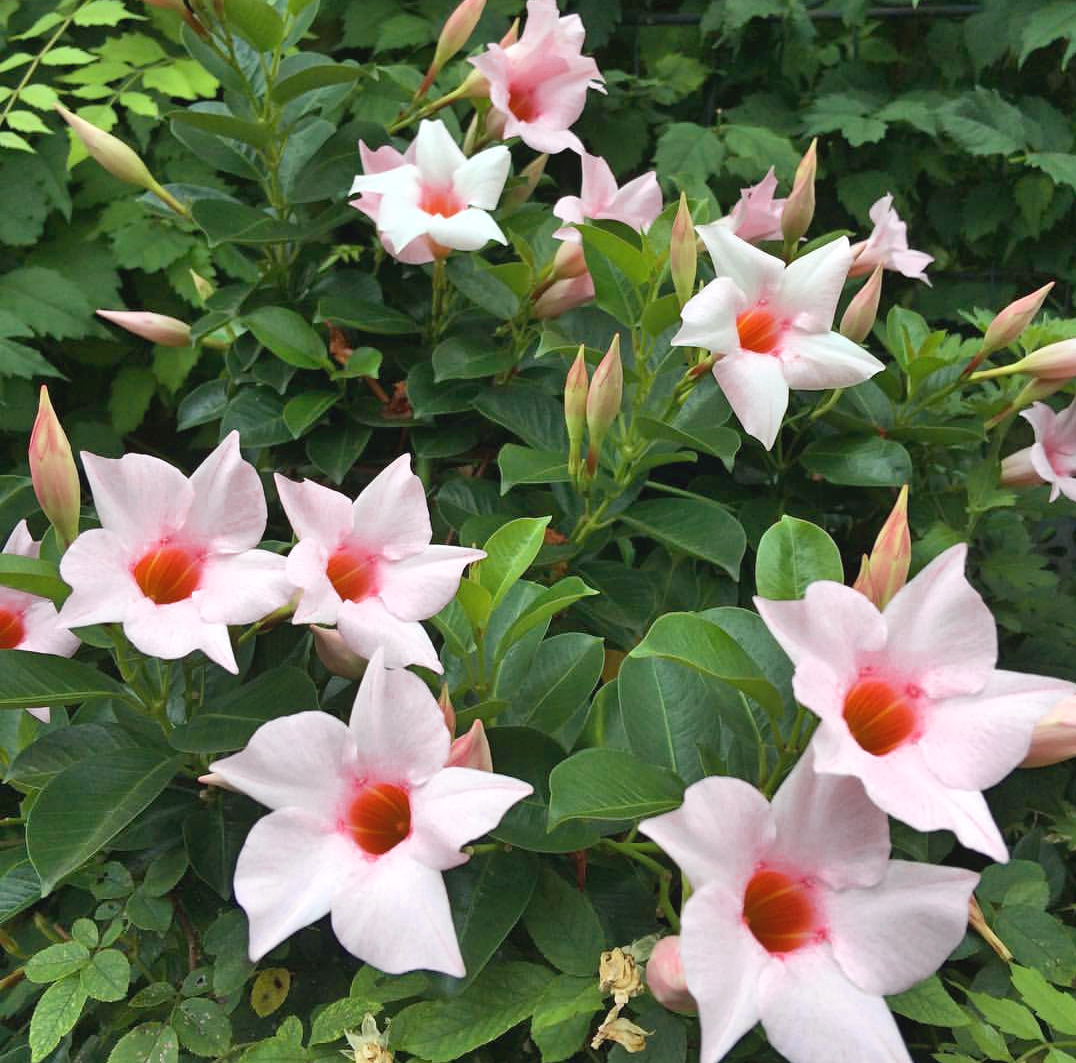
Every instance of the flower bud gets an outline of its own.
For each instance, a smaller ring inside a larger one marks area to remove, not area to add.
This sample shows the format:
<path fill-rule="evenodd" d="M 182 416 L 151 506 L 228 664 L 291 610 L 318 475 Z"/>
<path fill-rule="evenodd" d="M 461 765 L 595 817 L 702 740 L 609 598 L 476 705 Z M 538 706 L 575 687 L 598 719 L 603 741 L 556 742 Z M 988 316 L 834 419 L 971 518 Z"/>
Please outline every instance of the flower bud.
<path fill-rule="evenodd" d="M 501 202 L 501 213 L 510 213 L 518 209 L 529 200 L 544 173 L 549 156 L 543 153 L 523 168 L 520 174 L 520 181 L 504 193 Z"/>
<path fill-rule="evenodd" d="M 865 559 L 853 588 L 868 597 L 879 610 L 883 609 L 906 582 L 911 560 L 911 542 L 907 519 L 908 486 L 904 485 L 901 489 L 894 507 L 875 541 L 870 557 Z"/>
<path fill-rule="evenodd" d="M 540 320 L 557 317 L 566 312 L 590 302 L 594 298 L 595 290 L 589 271 L 579 276 L 555 281 L 542 291 L 532 307 L 532 315 L 535 319 Z"/>
<path fill-rule="evenodd" d="M 802 158 L 796 170 L 792 191 L 785 203 L 781 216 L 781 229 L 787 246 L 794 246 L 806 232 L 812 222 L 815 209 L 815 182 L 817 167 L 817 138 L 815 138 Z"/>
<path fill-rule="evenodd" d="M 680 1014 L 689 1015 L 697 1013 L 697 1004 L 687 987 L 680 953 L 679 936 L 665 936 L 655 945 L 646 968 L 646 983 L 654 998 L 666 1008 Z"/>
<path fill-rule="evenodd" d="M 556 280 L 569 279 L 581 276 L 588 271 L 581 243 L 569 239 L 560 243 L 554 257 L 552 277 Z"/>
<path fill-rule="evenodd" d="M 456 714 L 450 696 L 447 683 L 442 683 L 441 689 L 437 698 L 438 704 L 442 711 L 446 727 L 451 737 L 455 735 L 456 721 Z"/>
<path fill-rule="evenodd" d="M 577 473 L 581 463 L 582 449 L 586 424 L 589 381 L 584 352 L 585 348 L 581 344 L 576 358 L 567 375 L 564 394 L 564 404 L 565 420 L 569 441 L 569 452 L 568 463 L 569 471 L 573 476 Z"/>
<path fill-rule="evenodd" d="M 447 767 L 461 767 L 488 772 L 492 772 L 493 768 L 491 751 L 482 721 L 476 719 L 468 732 L 453 741 L 445 765 Z"/>
<path fill-rule="evenodd" d="M 350 650 L 336 629 L 326 628 L 311 624 L 310 629 L 313 635 L 315 650 L 320 661 L 329 672 L 340 677 L 353 680 L 360 680 L 366 672 L 367 661 Z"/>
<path fill-rule="evenodd" d="M 431 69 L 435 75 L 452 58 L 459 52 L 469 39 L 484 11 L 486 0 L 462 0 L 446 21 L 438 40 Z"/>
<path fill-rule="evenodd" d="M 146 311 L 133 312 L 104 310 L 98 309 L 97 315 L 140 337 L 162 346 L 171 347 L 182 347 L 189 346 L 191 341 L 191 330 L 187 324 L 175 318 Z"/>
<path fill-rule="evenodd" d="M 882 284 L 883 266 L 879 264 L 874 270 L 867 282 L 863 285 L 850 302 L 842 318 L 839 329 L 840 334 L 856 343 L 862 343 L 870 334 L 875 322 L 879 306 Z"/>
<path fill-rule="evenodd" d="M 512 23 L 507 31 L 498 44 L 502 49 L 506 49 L 517 43 L 519 39 L 520 19 L 517 17 Z"/>
<path fill-rule="evenodd" d="M 616 334 L 607 352 L 595 372 L 588 392 L 586 406 L 586 419 L 590 442 L 587 463 L 588 472 L 593 475 L 596 470 L 603 442 L 607 433 L 620 411 L 623 391 L 623 369 L 620 354 L 620 337 Z"/>
<path fill-rule="evenodd" d="M 1039 485 L 1045 482 L 1035 468 L 1031 460 L 1032 447 L 1026 447 L 1009 455 L 1002 460 L 1000 471 L 1000 485 L 1007 487 L 1027 487 Z"/>
<path fill-rule="evenodd" d="M 1070 696 L 1057 704 L 1035 725 L 1027 755 L 1019 766 L 1029 768 L 1053 765 L 1076 757 L 1076 696 Z"/>
<path fill-rule="evenodd" d="M 28 456 L 33 486 L 39 505 L 55 529 L 62 542 L 67 546 L 77 537 L 81 499 L 80 482 L 68 439 L 51 404 L 47 387 L 42 384 L 39 394 L 39 408 L 31 433 Z"/>
<path fill-rule="evenodd" d="M 978 933 L 1004 962 L 1009 963 L 1014 959 L 1013 954 L 992 929 L 987 925 L 984 914 L 973 893 L 969 900 L 969 926 Z"/>
<path fill-rule="evenodd" d="M 972 375 L 972 379 L 979 380 L 1019 373 L 1029 374 L 1040 381 L 1058 381 L 1064 383 L 1076 376 L 1076 338 L 1069 338 L 1041 348 L 1010 365 L 978 372 Z"/>
<path fill-rule="evenodd" d="M 1054 285 L 1053 280 L 1036 291 L 1011 303 L 996 315 L 988 327 L 983 339 L 980 354 L 985 355 L 1010 345 L 1017 340 L 1039 311 L 1045 299 Z"/>
<path fill-rule="evenodd" d="M 697 266 L 697 241 L 693 222 L 685 193 L 681 192 L 679 206 L 672 226 L 669 251 L 670 270 L 676 294 L 681 307 L 692 297 L 694 288 Z"/>

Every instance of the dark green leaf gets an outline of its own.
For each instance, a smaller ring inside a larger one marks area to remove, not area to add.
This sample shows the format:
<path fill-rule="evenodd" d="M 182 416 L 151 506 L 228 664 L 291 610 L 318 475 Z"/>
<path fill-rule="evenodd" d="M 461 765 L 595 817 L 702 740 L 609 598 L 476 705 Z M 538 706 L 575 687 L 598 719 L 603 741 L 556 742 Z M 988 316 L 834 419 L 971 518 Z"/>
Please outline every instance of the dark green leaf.
<path fill-rule="evenodd" d="M 575 754 L 556 766 L 550 776 L 550 798 L 549 821 L 552 829 L 575 818 L 625 822 L 659 814 L 677 807 L 682 803 L 684 784 L 673 772 L 642 761 L 627 752 L 608 749 L 587 749 Z"/>
<path fill-rule="evenodd" d="M 298 313 L 283 307 L 262 307 L 243 317 L 242 322 L 267 349 L 290 365 L 310 369 L 331 369 L 323 340 Z"/>
<path fill-rule="evenodd" d="M 717 503 L 702 499 L 695 500 L 674 498 L 651 500 L 637 503 L 620 516 L 620 520 L 634 531 L 650 536 L 669 548 L 700 558 L 725 570 L 734 578 L 738 577 L 740 561 L 746 548 L 746 536 L 739 522 Z"/>
<path fill-rule="evenodd" d="M 806 448 L 801 456 L 801 462 L 808 471 L 835 484 L 854 486 L 901 486 L 912 479 L 912 461 L 907 451 L 900 443 L 877 436 L 859 437 L 835 436 L 815 441 Z"/>
<path fill-rule="evenodd" d="M 827 580 L 843 583 L 844 573 L 839 549 L 827 533 L 816 525 L 786 515 L 763 535 L 758 548 L 756 566 L 756 584 L 758 593 L 761 597 L 773 600 L 792 600 L 802 598 L 808 586 L 818 580 Z"/>
<path fill-rule="evenodd" d="M 77 704 L 90 699 L 122 695 L 123 689 L 118 683 L 94 667 L 57 656 L 11 650 L 0 650 L 0 708 L 23 708 L 41 706 Z"/>
<path fill-rule="evenodd" d="M 600 921 L 586 893 L 568 882 L 548 866 L 543 866 L 537 888 L 524 916 L 526 929 L 544 957 L 558 969 L 569 974 L 593 977 L 597 970 L 601 951 L 605 948 L 605 935 Z"/>

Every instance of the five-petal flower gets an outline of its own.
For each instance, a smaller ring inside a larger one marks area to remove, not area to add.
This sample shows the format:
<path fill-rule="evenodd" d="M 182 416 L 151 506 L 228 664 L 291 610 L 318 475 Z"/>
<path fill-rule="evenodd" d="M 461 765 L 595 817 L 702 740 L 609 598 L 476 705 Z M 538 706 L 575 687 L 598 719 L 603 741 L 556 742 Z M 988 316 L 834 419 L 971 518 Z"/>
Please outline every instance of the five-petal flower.
<path fill-rule="evenodd" d="M 929 264 L 934 261 L 933 256 L 920 251 L 909 249 L 907 235 L 907 225 L 900 217 L 893 205 L 893 195 L 888 193 L 872 205 L 868 214 L 874 226 L 869 238 L 852 246 L 854 261 L 849 275 L 856 276 L 871 273 L 879 265 L 913 279 L 918 279 L 929 285 L 930 281 L 924 271 Z"/>
<path fill-rule="evenodd" d="M 1032 426 L 1036 440 L 1032 445 L 1006 457 L 1002 463 L 1001 480 L 1005 485 L 1024 486 L 1046 483 L 1050 485 L 1050 502 L 1055 501 L 1061 494 L 1076 502 L 1076 400 L 1063 411 L 1058 413 L 1044 403 L 1037 402 L 1021 414 Z"/>
<path fill-rule="evenodd" d="M 748 242 L 782 240 L 781 217 L 786 199 L 773 197 L 778 183 L 772 165 L 766 175 L 755 185 L 741 189 L 741 197 L 726 216 L 716 223 L 729 229 L 734 235 Z"/>

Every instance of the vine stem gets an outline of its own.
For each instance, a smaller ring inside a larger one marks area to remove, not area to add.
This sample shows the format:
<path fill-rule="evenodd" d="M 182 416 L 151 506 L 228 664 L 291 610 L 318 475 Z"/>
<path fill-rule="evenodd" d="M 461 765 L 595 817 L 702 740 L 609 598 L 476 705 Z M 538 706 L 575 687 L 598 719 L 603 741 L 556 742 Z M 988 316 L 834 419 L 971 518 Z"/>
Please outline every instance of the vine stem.
<path fill-rule="evenodd" d="M 642 851 L 642 846 L 660 852 L 660 848 L 652 843 L 637 843 L 617 842 L 611 839 L 601 839 L 598 846 L 633 860 L 654 873 L 658 879 L 658 904 L 669 925 L 675 932 L 679 932 L 680 920 L 671 899 L 670 892 L 673 875 L 672 871 Z"/>

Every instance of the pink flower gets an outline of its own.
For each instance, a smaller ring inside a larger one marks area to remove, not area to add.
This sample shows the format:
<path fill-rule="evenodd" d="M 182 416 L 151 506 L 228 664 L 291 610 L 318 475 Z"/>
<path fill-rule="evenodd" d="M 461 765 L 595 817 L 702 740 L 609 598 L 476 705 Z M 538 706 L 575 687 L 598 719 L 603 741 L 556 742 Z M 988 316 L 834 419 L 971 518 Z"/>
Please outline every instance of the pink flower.
<path fill-rule="evenodd" d="M 58 624 L 56 607 L 49 599 L 0 586 L 0 650 L 17 650 L 67 657 L 73 656 L 81 641 Z M 32 539 L 25 520 L 21 520 L 15 527 L 0 553 L 35 559 L 39 556 L 40 544 Z M 50 710 L 46 707 L 26 709 L 35 717 L 45 722 L 49 722 Z"/>
<path fill-rule="evenodd" d="M 493 768 L 491 751 L 482 721 L 476 719 L 470 729 L 463 735 L 453 740 L 450 749 L 449 755 L 445 763 L 446 767 L 463 767 L 481 771 L 492 772 Z"/>
<path fill-rule="evenodd" d="M 431 544 L 432 530 L 422 481 L 410 471 L 410 455 L 402 455 L 380 473 L 353 502 L 343 494 L 307 480 L 297 484 L 277 474 L 275 479 L 281 502 L 299 540 L 287 559 L 287 576 L 303 593 L 293 617 L 294 624 L 336 624 L 347 648 L 369 660 L 378 648 L 383 649 L 387 667 L 403 667 L 415 663 L 439 672 L 443 670 L 429 638 L 419 621 L 433 616 L 455 596 L 465 566 L 486 556 L 484 551 Z"/>
<path fill-rule="evenodd" d="M 595 297 L 595 289 L 590 273 L 586 272 L 570 278 L 555 280 L 539 295 L 532 308 L 532 316 L 539 320 L 557 317 L 568 311 L 588 303 Z"/>
<path fill-rule="evenodd" d="M 568 148 L 582 154 L 583 145 L 569 128 L 582 114 L 588 89 L 602 90 L 603 79 L 593 58 L 582 56 L 585 29 L 579 15 L 559 16 L 556 0 L 528 0 L 526 24 L 521 39 L 507 47 L 492 43 L 485 54 L 469 60 L 487 80 L 492 108 L 505 118 L 504 137 L 519 136 L 529 146 L 538 152 L 557 153 Z"/>
<path fill-rule="evenodd" d="M 60 573 L 73 589 L 60 611 L 60 623 L 69 628 L 119 621 L 131 642 L 145 654 L 169 660 L 180 658 L 198 649 L 230 672 L 238 672 L 226 625 L 252 623 L 285 604 L 294 590 L 285 577 L 283 557 L 255 548 L 266 525 L 266 504 L 258 473 L 239 453 L 239 433 L 231 432 L 189 478 L 159 458 L 134 453 L 110 460 L 83 452 L 83 462 L 102 527 L 82 533 L 63 556 Z"/>
<path fill-rule="evenodd" d="M 772 166 L 765 176 L 758 184 L 741 190 L 741 198 L 727 215 L 716 223 L 728 229 L 739 238 L 749 242 L 772 240 L 782 240 L 781 218 L 786 200 L 773 198 L 778 183 Z"/>
<path fill-rule="evenodd" d="M 234 891 L 250 922 L 250 955 L 255 961 L 299 929 L 331 913 L 334 933 L 349 952 L 388 973 L 427 968 L 460 977 L 465 974 L 441 872 L 467 862 L 461 846 L 493 829 L 510 807 L 532 793 L 532 786 L 510 777 L 445 765 L 451 741 L 439 706 L 422 681 L 404 670 L 386 670 L 380 651 L 373 656 L 361 684 L 348 725 L 324 712 L 304 712 L 271 721 L 258 729 L 244 751 L 211 764 L 214 777 L 274 810 L 253 827 L 238 858 Z"/>
<path fill-rule="evenodd" d="M 350 192 L 360 197 L 350 203 L 373 220 L 386 251 L 403 262 L 419 264 L 445 257 L 451 250 L 475 251 L 491 240 L 504 244 L 508 241 L 487 211 L 495 210 L 510 168 L 510 154 L 504 145 L 494 146 L 467 159 L 440 120 L 421 122 L 417 136 L 404 154 L 387 145 L 371 152 L 361 140 L 359 145 L 364 174 L 355 178 Z"/>
<path fill-rule="evenodd" d="M 930 281 L 923 271 L 935 259 L 926 253 L 908 249 L 907 226 L 901 219 L 892 205 L 893 196 L 888 193 L 870 207 L 869 216 L 875 227 L 867 240 L 858 243 L 852 247 L 854 262 L 849 276 L 863 275 L 871 272 L 880 264 L 909 278 L 922 280 L 929 285 Z"/>
<path fill-rule="evenodd" d="M 682 326 L 672 341 L 673 345 L 702 347 L 719 356 L 712 371 L 746 431 L 771 449 L 788 405 L 789 388 L 812 390 L 851 386 L 867 379 L 882 369 L 882 363 L 851 341 L 831 330 L 835 309 L 852 260 L 847 239 L 842 237 L 794 261 L 790 266 L 733 235 L 718 222 L 697 228 L 713 259 L 717 277 L 682 308 Z"/>
<path fill-rule="evenodd" d="M 826 580 L 811 584 L 802 601 L 754 601 L 767 626 L 796 666 L 793 687 L 797 700 L 822 718 L 812 743 L 818 772 L 860 778 L 871 800 L 887 813 L 921 831 L 952 830 L 963 844 L 1004 863 L 1009 853 L 980 791 L 1003 779 L 1026 755 L 1035 723 L 1061 698 L 1076 690 L 1071 684 L 1049 678 L 997 670 L 997 636 L 990 610 L 964 577 L 966 546 L 960 544 L 945 551 L 895 594 L 882 613 L 856 590 Z"/>
<path fill-rule="evenodd" d="M 1051 484 L 1050 501 L 1055 501 L 1061 493 L 1067 498 L 1076 501 L 1076 400 L 1065 410 L 1058 414 L 1043 402 L 1037 402 L 1021 414 L 1034 428 L 1035 444 L 1005 458 L 1002 463 L 1001 482 L 1009 486 L 1027 486 L 1043 483 Z"/>
<path fill-rule="evenodd" d="M 891 860 L 887 817 L 869 801 L 858 780 L 815 774 L 807 754 L 770 802 L 741 779 L 710 777 L 688 787 L 682 808 L 639 824 L 681 867 L 695 889 L 683 910 L 680 949 L 687 987 L 698 1005 L 702 1029 L 701 1063 L 716 1063 L 759 1021 L 772 1046 L 792 1063 L 831 1063 L 832 1059 L 911 1063 L 883 996 L 905 990 L 936 970 L 962 938 L 967 924 L 969 898 L 979 876 L 966 870 Z"/>
<path fill-rule="evenodd" d="M 618 188 L 613 174 L 605 159 L 585 153 L 581 154 L 582 180 L 580 196 L 566 196 L 559 199 L 553 208 L 553 213 L 567 224 L 553 233 L 555 238 L 577 243 L 581 242 L 581 235 L 573 226 L 586 220 L 604 219 L 622 222 L 638 232 L 646 232 L 661 212 L 663 203 L 655 172 L 648 172 Z"/>

